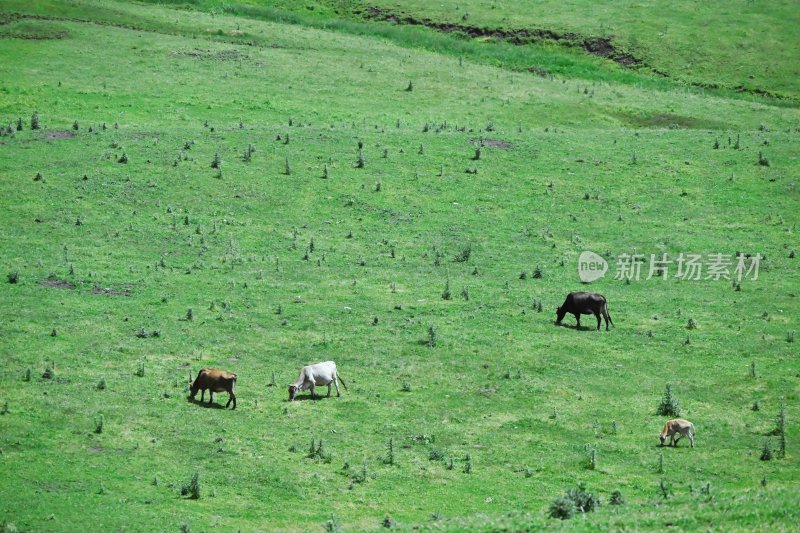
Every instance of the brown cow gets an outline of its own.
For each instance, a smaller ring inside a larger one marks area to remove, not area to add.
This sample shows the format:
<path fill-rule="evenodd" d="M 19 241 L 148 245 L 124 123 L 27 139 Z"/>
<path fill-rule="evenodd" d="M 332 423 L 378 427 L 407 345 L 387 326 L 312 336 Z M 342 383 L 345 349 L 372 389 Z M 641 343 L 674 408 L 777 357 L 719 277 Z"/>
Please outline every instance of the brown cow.
<path fill-rule="evenodd" d="M 236 385 L 237 375 L 226 371 L 213 368 L 203 368 L 199 372 L 196 378 L 190 388 L 190 399 L 194 400 L 198 391 L 202 391 L 201 398 L 201 403 L 203 401 L 206 389 L 210 391 L 210 395 L 208 403 L 211 404 L 213 400 L 213 392 L 228 392 L 229 396 L 229 400 L 225 406 L 227 408 L 232 401 L 234 410 L 236 406 L 235 383 Z M 190 373 L 190 382 L 191 380 L 191 371 Z"/>

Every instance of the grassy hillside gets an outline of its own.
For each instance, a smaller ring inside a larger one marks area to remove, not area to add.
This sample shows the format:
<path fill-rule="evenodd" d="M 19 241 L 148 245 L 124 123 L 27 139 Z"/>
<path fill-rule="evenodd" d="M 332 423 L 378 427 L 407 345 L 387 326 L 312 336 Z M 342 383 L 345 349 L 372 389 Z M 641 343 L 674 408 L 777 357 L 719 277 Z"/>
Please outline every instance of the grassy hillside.
<path fill-rule="evenodd" d="M 535 2 L 520 0 L 467 1 L 449 0 L 433 2 L 414 0 L 400 2 L 373 0 L 356 3 L 364 13 L 376 10 L 408 15 L 415 18 L 481 27 L 506 29 L 537 28 L 562 33 L 572 32 L 587 36 L 612 36 L 614 45 L 632 54 L 647 66 L 670 77 L 687 83 L 773 92 L 797 98 L 800 94 L 800 72 L 796 58 L 800 53 L 800 15 L 793 2 L 785 1 L 758 3 L 742 0 L 722 4 L 689 2 L 628 1 L 588 2 L 583 0 Z"/>
<path fill-rule="evenodd" d="M 0 120 L 14 132 L 0 137 L 0 340 L 0 407 L 0 519 L 23 531 L 322 530 L 379 530 L 387 514 L 402 529 L 472 530 L 563 528 L 781 530 L 797 522 L 798 418 L 797 316 L 798 110 L 749 101 L 580 79 L 549 79 L 396 45 L 389 40 L 227 15 L 114 2 L 11 2 L 0 4 Z M 758 280 L 732 281 L 614 280 L 611 274 L 587 287 L 577 280 L 577 257 L 584 249 L 599 252 L 613 265 L 620 253 L 764 254 Z M 554 326 L 554 309 L 569 291 L 589 289 L 607 295 L 616 328 L 608 332 Z M 286 403 L 286 389 L 303 364 L 334 358 L 349 388 L 340 398 Z M 186 376 L 207 365 L 237 372 L 238 410 L 186 402 Z M 668 382 L 697 430 L 697 448 L 660 449 L 657 436 L 666 418 L 654 414 Z M 597 512 L 563 522 L 546 517 L 550 502 L 581 482 L 604 502 Z M 787 419 L 786 457 L 777 457 L 779 438 L 770 435 L 783 402 Z M 180 495 L 195 473 L 200 473 L 200 499 Z M 777 455 L 771 462 L 758 460 L 767 440 Z M 308 458 L 311 441 L 324 443 L 322 457 Z M 618 507 L 607 504 L 616 489 L 627 502 Z M 32 113 L 38 112 L 40 129 L 31 130 Z"/>

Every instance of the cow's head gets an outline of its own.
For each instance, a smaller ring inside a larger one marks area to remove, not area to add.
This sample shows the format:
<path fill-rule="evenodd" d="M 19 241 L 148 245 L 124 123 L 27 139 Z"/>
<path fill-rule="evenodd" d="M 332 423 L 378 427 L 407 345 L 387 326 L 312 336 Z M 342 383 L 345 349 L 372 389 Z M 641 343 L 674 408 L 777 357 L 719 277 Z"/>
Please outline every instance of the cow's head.
<path fill-rule="evenodd" d="M 566 314 L 566 310 L 563 309 L 563 306 L 556 308 L 556 312 L 557 318 L 556 323 L 560 324 Z"/>
<path fill-rule="evenodd" d="M 666 439 L 666 434 L 663 434 L 663 433 L 659 435 L 660 442 L 662 447 L 664 446 Z"/>
<path fill-rule="evenodd" d="M 289 395 L 289 401 L 293 401 L 295 398 L 299 389 L 296 385 L 289 385 L 288 389 Z"/>
<path fill-rule="evenodd" d="M 189 398 L 193 400 L 195 397 L 199 389 L 199 387 L 194 387 L 192 380 L 191 369 L 189 372 L 188 389 L 189 393 Z"/>

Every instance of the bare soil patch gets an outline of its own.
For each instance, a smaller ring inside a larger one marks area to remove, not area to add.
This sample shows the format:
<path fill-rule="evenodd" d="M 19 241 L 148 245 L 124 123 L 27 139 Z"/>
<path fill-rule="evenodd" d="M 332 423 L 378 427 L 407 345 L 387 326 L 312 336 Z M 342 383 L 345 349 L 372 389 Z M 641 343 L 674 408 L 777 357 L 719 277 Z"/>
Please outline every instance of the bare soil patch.
<path fill-rule="evenodd" d="M 506 149 L 511 149 L 515 147 L 514 144 L 506 141 L 495 139 L 475 138 L 471 138 L 468 142 L 482 146 L 495 148 Z"/>
<path fill-rule="evenodd" d="M 39 285 L 46 287 L 53 288 L 68 289 L 72 289 L 76 288 L 76 285 L 68 281 L 55 278 L 47 278 L 39 282 Z"/>
<path fill-rule="evenodd" d="M 47 140 L 70 139 L 76 137 L 76 134 L 68 131 L 48 131 L 43 134 L 43 139 Z"/>

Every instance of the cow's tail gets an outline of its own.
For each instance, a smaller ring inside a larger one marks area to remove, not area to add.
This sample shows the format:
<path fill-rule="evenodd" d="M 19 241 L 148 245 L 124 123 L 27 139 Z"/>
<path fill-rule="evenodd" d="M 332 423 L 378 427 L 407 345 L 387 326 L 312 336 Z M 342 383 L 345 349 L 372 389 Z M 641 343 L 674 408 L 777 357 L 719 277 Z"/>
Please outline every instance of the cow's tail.
<path fill-rule="evenodd" d="M 604 311 L 605 319 L 606 317 L 611 324 L 611 325 L 615 327 L 608 310 L 608 306 L 607 301 L 606 299 L 604 302 Z"/>
<path fill-rule="evenodd" d="M 349 389 L 348 389 L 346 384 L 339 373 L 337 371 L 336 377 L 337 375 L 337 379 L 341 382 L 345 389 L 345 390 L 349 392 Z"/>

